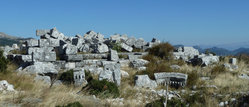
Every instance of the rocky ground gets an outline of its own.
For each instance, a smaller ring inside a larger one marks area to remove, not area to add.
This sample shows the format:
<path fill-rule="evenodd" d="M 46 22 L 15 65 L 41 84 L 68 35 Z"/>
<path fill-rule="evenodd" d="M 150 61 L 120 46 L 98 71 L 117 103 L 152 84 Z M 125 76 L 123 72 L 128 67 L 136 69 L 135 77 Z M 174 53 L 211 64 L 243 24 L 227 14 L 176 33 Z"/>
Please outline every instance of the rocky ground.
<path fill-rule="evenodd" d="M 163 106 L 161 99 L 167 96 L 169 106 L 205 106 L 209 107 L 218 106 L 248 106 L 249 86 L 249 58 L 245 56 L 235 57 L 237 56 L 227 56 L 225 57 L 217 56 L 211 53 L 201 53 L 192 47 L 174 47 L 167 43 L 162 43 L 157 39 L 147 42 L 140 38 L 138 39 L 118 34 L 112 35 L 108 38 L 104 38 L 102 34 L 90 31 L 82 36 L 77 34 L 75 37 L 66 36 L 55 28 L 47 30 L 37 30 L 35 34 L 41 38 L 39 40 L 33 39 L 28 40 L 21 44 L 15 44 L 11 47 L 8 46 L 2 47 L 3 53 L 2 60 L 8 58 L 7 70 L 0 72 L 0 105 L 5 106 L 58 106 L 67 105 L 68 103 L 77 102 L 87 107 L 92 106 L 119 106 L 137 107 L 146 106 Z M 166 88 L 168 83 L 168 93 Z"/>

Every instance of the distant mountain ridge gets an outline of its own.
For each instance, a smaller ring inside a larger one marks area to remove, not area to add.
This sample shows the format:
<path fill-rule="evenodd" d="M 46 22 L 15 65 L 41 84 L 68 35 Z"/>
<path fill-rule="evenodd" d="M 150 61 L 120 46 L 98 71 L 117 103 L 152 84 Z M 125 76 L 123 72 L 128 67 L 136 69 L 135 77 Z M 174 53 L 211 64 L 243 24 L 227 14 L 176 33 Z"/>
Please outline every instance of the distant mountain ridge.
<path fill-rule="evenodd" d="M 233 55 L 237 56 L 235 55 L 245 54 L 249 54 L 249 48 L 240 48 L 233 50 L 228 50 L 224 48 L 215 47 L 203 49 L 198 46 L 192 46 L 196 49 L 199 50 L 200 53 L 205 53 L 206 51 L 215 53 L 217 55 L 222 56 Z"/>
<path fill-rule="evenodd" d="M 14 44 L 19 44 L 24 41 L 32 38 L 23 38 L 9 35 L 2 32 L 0 32 L 0 46 L 7 46 L 5 45 L 12 46 Z"/>

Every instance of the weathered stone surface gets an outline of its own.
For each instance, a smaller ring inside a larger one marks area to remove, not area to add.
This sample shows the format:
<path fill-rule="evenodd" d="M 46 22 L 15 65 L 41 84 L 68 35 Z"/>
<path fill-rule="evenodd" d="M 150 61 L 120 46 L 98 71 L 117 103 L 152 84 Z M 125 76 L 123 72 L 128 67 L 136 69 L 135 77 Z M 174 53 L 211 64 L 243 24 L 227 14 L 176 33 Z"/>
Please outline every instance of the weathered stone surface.
<path fill-rule="evenodd" d="M 56 47 L 60 46 L 60 40 L 58 39 L 49 38 L 47 39 L 49 43 L 50 48 L 51 47 Z"/>
<path fill-rule="evenodd" d="M 48 53 L 46 52 L 44 53 L 44 60 L 43 61 L 45 61 L 45 62 L 52 62 L 52 61 L 56 61 L 56 53 L 55 52 L 50 52 L 50 53 Z M 41 61 L 42 61 L 42 60 Z"/>
<path fill-rule="evenodd" d="M 103 43 L 97 43 L 99 44 L 95 44 L 94 47 L 94 52 L 97 53 L 105 53 L 109 51 L 109 49 L 107 45 Z"/>
<path fill-rule="evenodd" d="M 41 48 L 35 47 L 31 47 L 29 48 L 28 49 L 28 54 L 33 56 L 33 60 L 36 61 L 56 61 L 56 54 L 53 50 L 53 47 L 47 47 Z"/>
<path fill-rule="evenodd" d="M 36 81 L 41 81 L 47 84 L 51 84 L 51 78 L 48 76 L 42 76 L 38 75 L 33 79 Z"/>
<path fill-rule="evenodd" d="M 40 39 L 39 42 L 39 47 L 49 47 L 50 45 L 49 41 L 47 40 L 49 39 Z"/>
<path fill-rule="evenodd" d="M 121 60 L 117 61 L 121 64 L 121 67 L 129 67 L 130 61 L 128 60 Z"/>
<path fill-rule="evenodd" d="M 5 80 L 1 80 L 3 81 L 0 81 L 0 91 L 15 91 L 14 88 L 14 86 L 10 84 Z"/>
<path fill-rule="evenodd" d="M 148 61 L 142 59 L 139 59 L 131 61 L 131 67 L 137 68 L 142 67 L 149 63 Z"/>
<path fill-rule="evenodd" d="M 175 59 L 183 59 L 184 61 L 188 61 L 190 59 L 194 58 L 194 56 L 199 55 L 199 51 L 198 50 L 193 48 L 194 47 L 182 47 L 182 51 L 179 50 L 179 52 L 173 52 L 173 55 Z"/>
<path fill-rule="evenodd" d="M 111 64 L 113 65 L 117 63 L 116 61 L 102 61 L 102 66 L 108 65 Z"/>
<path fill-rule="evenodd" d="M 76 68 L 76 63 L 74 62 L 67 62 L 65 65 L 65 69 L 72 69 Z"/>
<path fill-rule="evenodd" d="M 79 54 L 74 54 L 76 55 L 66 55 L 65 57 L 66 61 L 69 61 L 78 62 L 83 60 L 83 55 Z"/>
<path fill-rule="evenodd" d="M 140 39 L 136 40 L 135 45 L 134 44 L 135 48 L 142 49 L 144 45 L 145 46 L 147 43 L 143 40 L 145 39 L 139 38 Z"/>
<path fill-rule="evenodd" d="M 124 43 L 121 43 L 121 48 L 129 52 L 132 52 L 133 48 L 129 46 Z"/>
<path fill-rule="evenodd" d="M 69 55 L 76 54 L 77 54 L 78 51 L 76 50 L 78 50 L 76 46 L 67 44 L 65 50 L 65 54 Z"/>
<path fill-rule="evenodd" d="M 73 72 L 74 78 L 74 85 L 77 86 L 81 86 L 87 84 L 87 81 L 85 79 L 85 74 L 84 69 L 74 69 L 74 74 Z"/>
<path fill-rule="evenodd" d="M 90 52 L 90 48 L 89 44 L 84 44 L 78 47 L 79 52 Z"/>
<path fill-rule="evenodd" d="M 49 34 L 50 32 L 50 30 L 36 30 L 36 35 L 38 36 L 42 36 L 46 34 Z"/>
<path fill-rule="evenodd" d="M 95 31 L 88 31 L 84 36 L 83 38 L 85 38 L 86 42 L 91 43 L 100 43 L 104 41 L 104 36 L 102 34 L 94 32 Z"/>
<path fill-rule="evenodd" d="M 203 61 L 203 65 L 207 66 L 208 65 L 215 63 L 218 63 L 219 61 L 219 56 L 207 55 L 208 56 L 201 57 L 202 61 Z"/>
<path fill-rule="evenodd" d="M 51 63 L 55 64 L 54 65 L 56 69 L 57 71 L 58 69 L 58 71 L 62 69 L 66 69 L 65 64 L 66 66 L 66 61 L 56 61 Z"/>
<path fill-rule="evenodd" d="M 17 44 L 13 44 L 12 47 L 14 49 L 19 49 L 19 46 Z"/>
<path fill-rule="evenodd" d="M 175 70 L 179 70 L 181 67 L 178 65 L 171 65 L 170 68 Z"/>
<path fill-rule="evenodd" d="M 109 57 L 108 60 L 113 61 L 118 61 L 119 59 L 119 57 L 117 51 L 115 50 L 110 49 Z"/>
<path fill-rule="evenodd" d="M 90 71 L 89 72 L 94 75 L 99 75 L 102 71 L 103 73 L 103 68 L 100 67 L 96 65 L 88 65 L 90 66 L 85 66 L 82 68 L 86 71 Z"/>
<path fill-rule="evenodd" d="M 135 45 L 136 42 L 136 38 L 132 37 L 133 38 L 128 38 L 126 42 L 125 42 L 128 46 L 132 46 L 131 47 Z"/>
<path fill-rule="evenodd" d="M 125 78 L 129 77 L 129 73 L 128 73 L 125 71 L 121 70 L 121 77 L 125 77 Z"/>
<path fill-rule="evenodd" d="M 42 39 L 49 39 L 50 37 L 50 35 L 48 34 L 46 34 L 39 37 Z"/>
<path fill-rule="evenodd" d="M 53 38 L 58 39 L 63 39 L 64 38 L 64 34 L 60 33 L 56 28 L 52 28 L 54 29 L 51 29 L 51 35 L 49 35 Z"/>
<path fill-rule="evenodd" d="M 230 60 L 229 58 L 229 63 L 233 65 L 236 65 L 237 61 L 237 59 L 235 58 L 231 58 Z"/>
<path fill-rule="evenodd" d="M 25 71 L 32 74 L 40 74 L 53 73 L 57 74 L 58 72 L 55 68 L 55 67 L 52 63 L 46 62 L 34 62 L 34 64 L 27 67 L 22 71 Z"/>
<path fill-rule="evenodd" d="M 82 54 L 84 60 L 85 59 L 107 59 L 108 55 L 106 54 Z"/>
<path fill-rule="evenodd" d="M 211 64 L 218 63 L 219 61 L 219 56 L 207 55 L 203 54 L 201 55 L 195 56 L 194 58 L 189 60 L 189 62 L 193 64 L 195 67 L 196 65 L 203 66 L 207 66 Z"/>
<path fill-rule="evenodd" d="M 72 40 L 72 44 L 78 47 L 78 48 L 81 47 L 82 47 L 82 46 L 85 42 L 84 38 L 80 37 L 81 38 L 73 38 Z"/>
<path fill-rule="evenodd" d="M 181 73 L 169 72 L 171 73 L 164 72 L 162 73 L 154 73 L 154 74 L 157 84 L 164 84 L 165 82 L 171 85 L 179 87 L 180 86 L 184 87 L 186 85 L 187 81 L 188 75 Z"/>
<path fill-rule="evenodd" d="M 108 64 L 104 66 L 104 71 L 100 73 L 99 78 L 99 80 L 107 79 L 108 81 L 113 82 L 118 85 L 120 85 L 121 81 L 121 77 L 120 64 Z"/>
<path fill-rule="evenodd" d="M 38 42 L 38 40 L 34 39 L 30 39 L 26 41 L 26 45 L 29 47 L 35 47 L 39 45 Z"/>
<path fill-rule="evenodd" d="M 152 88 L 152 89 L 157 87 L 157 85 L 156 81 L 152 80 L 147 76 L 149 75 L 136 75 L 135 80 L 135 86 L 139 87 L 148 88 Z"/>
<path fill-rule="evenodd" d="M 32 56 L 30 55 L 19 55 L 15 56 L 15 58 L 17 61 L 28 62 L 32 62 Z"/>
<path fill-rule="evenodd" d="M 249 80 L 249 75 L 247 74 L 240 74 L 239 77 L 240 78 Z"/>
<path fill-rule="evenodd" d="M 131 61 L 139 59 L 138 58 L 138 56 L 134 55 L 128 55 L 128 59 Z"/>
<path fill-rule="evenodd" d="M 84 60 L 80 62 L 76 62 L 76 67 L 84 67 L 86 65 L 97 65 L 101 66 L 102 65 L 102 61 L 100 60 Z"/>

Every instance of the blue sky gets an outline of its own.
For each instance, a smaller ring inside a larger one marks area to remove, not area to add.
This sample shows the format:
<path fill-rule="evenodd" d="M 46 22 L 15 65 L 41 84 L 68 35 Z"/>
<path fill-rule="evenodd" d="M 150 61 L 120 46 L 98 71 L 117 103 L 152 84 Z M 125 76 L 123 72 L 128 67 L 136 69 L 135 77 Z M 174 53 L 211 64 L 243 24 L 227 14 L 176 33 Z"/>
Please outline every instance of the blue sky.
<path fill-rule="evenodd" d="M 64 34 L 69 36 L 73 36 L 76 34 L 83 34 L 89 30 L 93 30 L 101 33 L 108 37 L 110 35 L 115 33 L 128 34 L 128 36 L 141 37 L 148 41 L 155 37 L 163 41 L 167 41 L 174 44 L 195 45 L 204 45 L 243 42 L 249 42 L 249 0 L 121 0 L 45 0 L 0 0 L 0 32 L 4 32 L 11 35 L 26 37 L 35 37 L 35 29 L 46 29 L 55 27 Z"/>

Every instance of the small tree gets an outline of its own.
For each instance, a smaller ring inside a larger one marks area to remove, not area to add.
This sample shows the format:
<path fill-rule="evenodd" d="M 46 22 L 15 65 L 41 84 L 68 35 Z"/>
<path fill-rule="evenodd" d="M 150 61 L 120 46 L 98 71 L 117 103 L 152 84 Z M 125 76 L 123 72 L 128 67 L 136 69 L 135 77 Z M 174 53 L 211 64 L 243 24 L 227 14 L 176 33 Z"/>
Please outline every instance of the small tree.
<path fill-rule="evenodd" d="M 7 72 L 7 68 L 8 60 L 3 56 L 3 52 L 1 49 L 0 52 L 0 72 L 6 73 Z"/>

